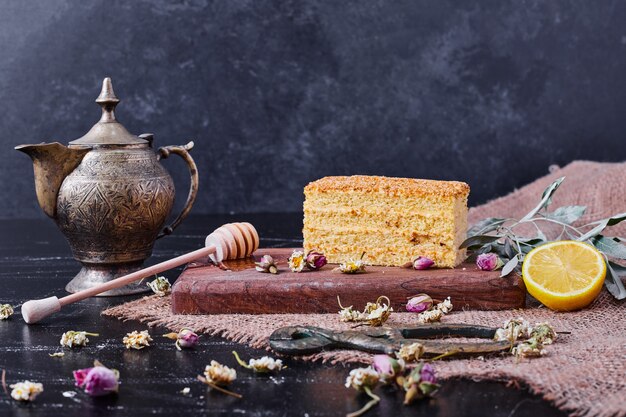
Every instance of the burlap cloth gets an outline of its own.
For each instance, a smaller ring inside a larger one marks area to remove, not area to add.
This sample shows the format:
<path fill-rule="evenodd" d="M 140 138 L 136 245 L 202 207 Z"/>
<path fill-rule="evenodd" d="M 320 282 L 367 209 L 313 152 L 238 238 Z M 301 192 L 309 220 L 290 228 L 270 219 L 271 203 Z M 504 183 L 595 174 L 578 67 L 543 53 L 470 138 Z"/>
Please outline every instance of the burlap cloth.
<path fill-rule="evenodd" d="M 443 319 L 448 322 L 469 323 L 491 326 L 501 326 L 506 319 L 521 316 L 533 323 L 549 321 L 558 331 L 568 331 L 572 334 L 560 335 L 556 343 L 548 347 L 548 354 L 542 358 L 518 361 L 509 355 L 485 359 L 458 359 L 437 362 L 437 372 L 442 379 L 460 377 L 482 380 L 495 380 L 522 384 L 559 408 L 575 416 L 626 416 L 626 303 L 614 300 L 605 290 L 591 306 L 579 312 L 556 313 L 544 308 L 503 311 L 454 311 Z M 503 216 L 518 217 L 530 210 L 545 187 L 557 177 L 565 175 L 567 179 L 554 198 L 555 206 L 574 204 L 588 205 L 589 209 L 583 221 L 607 217 L 626 210 L 626 193 L 624 181 L 626 177 L 626 164 L 607 164 L 587 162 L 575 162 L 562 169 L 553 169 L 552 173 L 509 195 L 472 209 L 469 216 L 472 222 L 488 216 Z M 216 315 L 187 316 L 171 314 L 169 297 L 148 296 L 107 310 L 102 314 L 125 320 L 138 320 L 150 326 L 163 326 L 175 331 L 183 327 L 189 327 L 210 335 L 219 336 L 257 348 L 268 348 L 268 336 L 277 328 L 294 324 L 319 326 L 336 329 L 349 329 L 349 324 L 339 322 L 336 314 Z M 319 360 L 334 363 L 371 363 L 371 355 L 363 352 L 337 350 L 299 358 L 305 360 Z M 393 326 L 414 326 L 415 315 L 408 313 L 393 313 L 387 324 Z M 612 235 L 624 236 L 625 226 L 618 226 L 610 230 Z"/>

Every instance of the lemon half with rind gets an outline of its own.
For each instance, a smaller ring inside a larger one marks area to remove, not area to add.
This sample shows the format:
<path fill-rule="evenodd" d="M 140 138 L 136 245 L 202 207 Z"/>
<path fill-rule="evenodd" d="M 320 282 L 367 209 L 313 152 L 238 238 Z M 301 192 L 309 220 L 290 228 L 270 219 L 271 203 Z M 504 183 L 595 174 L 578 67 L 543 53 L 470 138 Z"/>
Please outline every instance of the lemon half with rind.
<path fill-rule="evenodd" d="M 604 257 L 598 250 L 589 244 L 577 241 L 565 240 L 547 243 L 532 250 L 526 255 L 522 267 L 522 277 L 529 293 L 546 306 L 553 310 L 560 311 L 569 311 L 581 309 L 590 304 L 600 293 L 606 274 L 606 266 Z"/>

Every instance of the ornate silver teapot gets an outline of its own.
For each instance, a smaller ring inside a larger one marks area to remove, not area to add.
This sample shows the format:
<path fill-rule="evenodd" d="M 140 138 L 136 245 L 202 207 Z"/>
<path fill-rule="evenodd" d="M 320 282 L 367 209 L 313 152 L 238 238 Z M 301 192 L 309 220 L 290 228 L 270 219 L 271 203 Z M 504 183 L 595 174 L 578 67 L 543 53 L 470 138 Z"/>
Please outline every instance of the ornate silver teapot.
<path fill-rule="evenodd" d="M 95 101 L 102 107 L 102 117 L 87 134 L 65 146 L 57 142 L 17 146 L 16 149 L 29 155 L 33 160 L 36 191 L 39 204 L 45 213 L 54 220 L 68 241 L 74 256 L 84 267 L 66 286 L 67 291 L 76 292 L 140 269 L 143 263 L 151 254 L 155 240 L 171 233 L 190 212 L 198 190 L 198 175 L 195 163 L 189 153 L 194 144 L 162 147 L 155 153 L 152 148 L 153 134 L 132 135 L 116 120 L 114 110 L 119 101 L 114 92 L 110 78 L 105 78 L 100 95 Z M 191 186 L 184 209 L 171 224 L 163 227 L 172 209 L 175 197 L 174 185 L 171 177 L 159 161 L 171 154 L 178 154 L 187 163 L 191 177 Z M 120 295 L 146 291 L 146 285 L 136 284 L 100 294 L 105 295 Z"/>

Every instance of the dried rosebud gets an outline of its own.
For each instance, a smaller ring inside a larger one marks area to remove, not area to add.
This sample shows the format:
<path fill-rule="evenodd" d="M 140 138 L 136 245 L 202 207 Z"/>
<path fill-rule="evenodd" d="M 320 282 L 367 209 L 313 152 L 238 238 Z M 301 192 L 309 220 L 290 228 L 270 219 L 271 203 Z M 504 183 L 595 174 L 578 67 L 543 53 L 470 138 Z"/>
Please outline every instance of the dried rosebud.
<path fill-rule="evenodd" d="M 10 387 L 12 390 L 10 394 L 13 399 L 19 401 L 33 401 L 43 390 L 43 386 L 41 383 L 37 383 L 26 380 L 27 381 L 20 382 L 10 385 Z"/>
<path fill-rule="evenodd" d="M 431 309 L 433 305 L 433 301 L 431 297 L 426 294 L 419 294 L 409 299 L 406 306 L 406 310 L 410 312 L 419 313 L 426 311 Z"/>
<path fill-rule="evenodd" d="M 167 279 L 167 278 L 160 276 L 152 281 L 147 283 L 148 287 L 157 295 L 162 297 L 167 295 L 171 293 L 171 285 Z"/>
<path fill-rule="evenodd" d="M 225 386 L 230 384 L 236 379 L 237 375 L 235 370 L 219 363 L 213 359 L 210 364 L 206 366 L 204 373 L 207 382 L 219 386 Z"/>
<path fill-rule="evenodd" d="M 414 269 L 417 270 L 424 270 L 429 268 L 434 265 L 434 261 L 429 258 L 420 256 L 416 257 L 418 258 L 415 258 L 412 264 Z"/>
<path fill-rule="evenodd" d="M 304 254 L 302 251 L 294 251 L 291 255 L 288 260 L 288 265 L 291 271 L 298 273 L 302 271 L 306 265 L 306 262 Z"/>
<path fill-rule="evenodd" d="M 128 349 L 134 349 L 139 350 L 151 345 L 148 343 L 153 340 L 149 334 L 147 330 L 145 330 L 140 332 L 136 331 L 127 334 L 123 339 L 124 346 Z"/>
<path fill-rule="evenodd" d="M 400 349 L 396 354 L 396 356 L 406 362 L 415 362 L 421 357 L 424 352 L 424 346 L 418 342 L 414 342 L 414 343 L 402 345 Z"/>
<path fill-rule="evenodd" d="M 324 254 L 311 250 L 306 256 L 306 266 L 310 269 L 314 270 L 322 268 L 323 266 L 327 264 L 327 260 Z"/>
<path fill-rule="evenodd" d="M 85 393 L 91 396 L 102 396 L 117 392 L 119 384 L 119 372 L 116 370 L 108 368 L 96 361 L 95 366 L 91 368 L 80 369 L 73 371 L 76 386 L 84 389 Z"/>
<path fill-rule="evenodd" d="M 404 388 L 406 392 L 405 397 L 404 404 L 407 405 L 413 402 L 415 399 L 419 399 L 431 396 L 439 387 L 436 381 L 435 370 L 430 364 L 421 362 L 409 375 L 404 382 Z"/>
<path fill-rule="evenodd" d="M 497 254 L 493 253 L 486 253 L 478 255 L 476 260 L 476 264 L 479 269 L 487 271 L 491 271 L 496 270 L 500 268 L 504 265 L 503 261 L 499 258 Z"/>
<path fill-rule="evenodd" d="M 263 255 L 260 261 L 255 263 L 255 267 L 256 271 L 267 273 L 278 274 L 278 269 L 274 260 L 270 255 Z"/>
<path fill-rule="evenodd" d="M 372 367 L 365 368 L 359 368 L 351 370 L 346 380 L 345 385 L 347 389 L 351 387 L 357 390 L 363 390 L 367 387 L 368 388 L 374 388 L 379 381 L 379 375 Z"/>
<path fill-rule="evenodd" d="M 14 311 L 13 307 L 9 304 L 1 304 L 0 307 L 0 320 L 5 320 L 9 318 L 14 312 Z"/>
<path fill-rule="evenodd" d="M 178 350 L 182 350 L 182 348 L 192 348 L 196 346 L 200 337 L 191 329 L 187 328 L 183 328 L 180 332 L 176 333 L 170 333 L 163 335 L 163 336 L 176 341 L 175 345 Z"/>
<path fill-rule="evenodd" d="M 85 346 L 89 341 L 88 336 L 99 336 L 99 334 L 94 333 L 90 333 L 83 331 L 68 331 L 63 333 L 60 341 L 60 345 L 66 347 L 71 348 L 79 346 Z"/>
<path fill-rule="evenodd" d="M 398 360 L 387 355 L 380 354 L 378 355 L 374 355 L 372 367 L 378 372 L 380 379 L 382 383 L 387 384 L 393 381 L 395 377 L 399 375 L 405 368 L 405 363 L 403 359 Z"/>

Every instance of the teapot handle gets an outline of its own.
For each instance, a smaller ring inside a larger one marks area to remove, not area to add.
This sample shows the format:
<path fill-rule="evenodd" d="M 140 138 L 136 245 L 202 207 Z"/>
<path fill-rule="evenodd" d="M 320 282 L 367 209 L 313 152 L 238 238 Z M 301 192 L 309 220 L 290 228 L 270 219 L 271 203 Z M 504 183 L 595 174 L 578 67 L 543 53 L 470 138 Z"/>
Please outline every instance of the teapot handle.
<path fill-rule="evenodd" d="M 157 237 L 157 239 L 171 234 L 176 227 L 187 217 L 192 207 L 197 195 L 199 183 L 199 178 L 197 168 L 195 163 L 189 152 L 194 147 L 194 142 L 191 141 L 185 145 L 179 146 L 167 146 L 158 148 L 157 160 L 168 158 L 170 154 L 176 154 L 182 157 L 188 166 L 190 175 L 190 187 L 186 202 L 184 207 L 180 213 L 172 223 L 164 227 Z"/>

